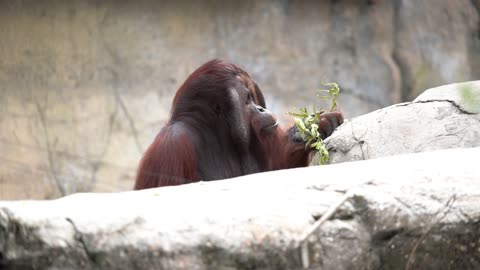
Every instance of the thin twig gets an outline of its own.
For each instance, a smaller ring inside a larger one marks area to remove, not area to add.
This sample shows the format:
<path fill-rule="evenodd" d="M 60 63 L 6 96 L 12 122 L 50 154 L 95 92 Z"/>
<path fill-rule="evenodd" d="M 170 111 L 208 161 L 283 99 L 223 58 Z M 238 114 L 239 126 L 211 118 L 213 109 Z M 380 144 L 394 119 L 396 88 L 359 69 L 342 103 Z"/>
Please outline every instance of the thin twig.
<path fill-rule="evenodd" d="M 344 202 L 352 196 L 354 192 L 348 191 L 339 201 L 334 204 L 326 211 L 324 215 L 312 225 L 308 231 L 301 236 L 301 253 L 302 263 L 305 270 L 309 267 L 308 246 L 308 238 L 324 223 L 331 218 Z"/>

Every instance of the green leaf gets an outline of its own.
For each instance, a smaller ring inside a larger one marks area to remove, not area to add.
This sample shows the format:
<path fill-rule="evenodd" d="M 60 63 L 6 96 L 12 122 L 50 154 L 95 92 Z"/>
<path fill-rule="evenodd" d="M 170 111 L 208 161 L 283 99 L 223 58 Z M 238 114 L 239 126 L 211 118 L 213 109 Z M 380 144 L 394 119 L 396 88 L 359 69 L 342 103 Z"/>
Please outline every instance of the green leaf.
<path fill-rule="evenodd" d="M 318 128 L 316 128 L 312 125 L 310 129 L 310 134 L 311 134 L 313 138 L 317 138 L 319 134 L 318 135 L 317 129 Z"/>
<path fill-rule="evenodd" d="M 289 114 L 293 116 L 295 125 L 303 139 L 306 141 L 305 147 L 310 147 L 316 150 L 315 157 L 318 157 L 318 164 L 326 164 L 330 159 L 328 151 L 318 131 L 318 123 L 320 119 L 320 114 L 324 111 L 316 111 L 315 104 L 312 105 L 313 110 L 311 114 L 309 114 L 306 108 L 300 108 L 298 112 L 289 112 Z M 321 83 L 330 89 L 325 89 L 317 90 L 318 94 L 316 95 L 321 99 L 331 101 L 330 110 L 334 110 L 337 106 L 337 101 L 340 91 L 338 84 L 334 82 L 328 83 Z"/>
<path fill-rule="evenodd" d="M 303 121 L 299 118 L 296 117 L 294 118 L 295 124 L 299 130 L 305 130 L 305 125 Z"/>

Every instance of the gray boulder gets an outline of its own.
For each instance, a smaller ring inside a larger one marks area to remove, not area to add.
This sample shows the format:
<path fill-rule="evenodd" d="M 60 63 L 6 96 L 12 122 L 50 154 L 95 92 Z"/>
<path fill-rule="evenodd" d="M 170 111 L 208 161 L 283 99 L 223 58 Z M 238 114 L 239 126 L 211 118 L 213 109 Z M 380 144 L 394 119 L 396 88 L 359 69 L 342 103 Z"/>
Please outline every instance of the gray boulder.
<path fill-rule="evenodd" d="M 228 180 L 111 194 L 77 194 L 50 201 L 34 201 L 0 202 L 0 268 L 5 269 L 302 269 L 307 263 L 311 269 L 480 269 L 480 168 L 478 164 L 480 148 L 469 148 L 405 155 L 371 160 L 257 174 Z M 307 241 L 307 247 L 302 255 L 303 234 L 312 228 L 312 224 L 332 206 L 344 198 L 346 193 L 351 195 Z"/>
<path fill-rule="evenodd" d="M 362 160 L 394 155 L 460 147 L 471 147 L 480 146 L 480 81 L 472 81 L 463 83 L 447 85 L 427 90 L 412 102 L 403 103 L 390 106 L 353 119 L 340 126 L 332 136 L 325 141 L 329 150 L 332 164 L 347 161 Z"/>

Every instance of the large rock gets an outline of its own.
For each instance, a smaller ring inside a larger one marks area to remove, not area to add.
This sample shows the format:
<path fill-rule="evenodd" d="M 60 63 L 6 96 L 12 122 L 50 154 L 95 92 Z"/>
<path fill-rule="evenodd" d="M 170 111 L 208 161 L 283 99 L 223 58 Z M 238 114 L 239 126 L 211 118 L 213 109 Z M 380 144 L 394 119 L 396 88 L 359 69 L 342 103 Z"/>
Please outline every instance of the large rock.
<path fill-rule="evenodd" d="M 465 83 L 453 84 L 439 87 L 428 90 L 412 102 L 403 103 L 390 106 L 353 119 L 340 126 L 326 142 L 331 154 L 331 163 L 337 163 L 347 161 L 362 160 L 406 153 L 413 153 L 448 148 L 480 146 L 480 81 L 474 81 Z"/>
<path fill-rule="evenodd" d="M 302 269 L 300 247 L 301 235 L 310 229 L 314 221 L 348 192 L 353 195 L 336 211 L 336 215 L 317 230 L 309 240 L 307 252 L 312 269 L 480 269 L 480 168 L 478 164 L 480 148 L 454 149 L 426 153 L 404 155 L 380 159 L 258 174 L 235 179 L 113 194 L 78 194 L 51 201 L 0 202 L 0 268 L 5 269 Z"/>

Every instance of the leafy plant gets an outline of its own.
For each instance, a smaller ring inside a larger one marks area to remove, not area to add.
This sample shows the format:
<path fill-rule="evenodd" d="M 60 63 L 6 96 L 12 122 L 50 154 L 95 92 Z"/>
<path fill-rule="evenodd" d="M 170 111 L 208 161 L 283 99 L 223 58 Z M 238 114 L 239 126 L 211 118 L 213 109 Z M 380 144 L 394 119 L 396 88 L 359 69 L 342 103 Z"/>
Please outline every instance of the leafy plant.
<path fill-rule="evenodd" d="M 317 159 L 319 165 L 327 163 L 330 159 L 328 151 L 320 133 L 318 131 L 318 122 L 323 111 L 317 111 L 314 105 L 313 108 L 312 113 L 309 113 L 306 108 L 301 108 L 298 113 L 290 112 L 288 113 L 293 116 L 295 125 L 300 133 L 303 140 L 306 141 L 306 147 L 310 147 L 315 149 L 315 155 L 314 160 Z M 340 89 L 337 83 L 331 82 L 333 83 L 323 83 L 324 86 L 331 87 L 327 90 L 317 90 L 320 94 L 318 95 L 320 99 L 329 100 L 331 101 L 330 110 L 334 110 L 337 106 L 337 99 L 340 93 Z"/>
<path fill-rule="evenodd" d="M 323 93 L 327 92 L 327 95 L 325 96 L 318 95 L 321 99 L 330 100 L 331 102 L 330 111 L 334 110 L 337 106 L 337 99 L 339 95 L 340 91 L 340 89 L 337 83 L 333 82 L 331 83 L 323 83 L 324 86 L 330 87 L 330 89 L 326 90 L 317 90 L 318 92 Z"/>

